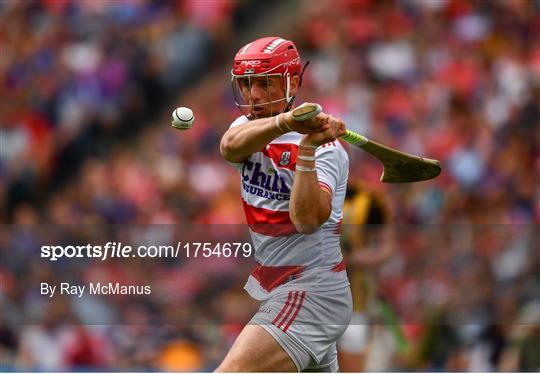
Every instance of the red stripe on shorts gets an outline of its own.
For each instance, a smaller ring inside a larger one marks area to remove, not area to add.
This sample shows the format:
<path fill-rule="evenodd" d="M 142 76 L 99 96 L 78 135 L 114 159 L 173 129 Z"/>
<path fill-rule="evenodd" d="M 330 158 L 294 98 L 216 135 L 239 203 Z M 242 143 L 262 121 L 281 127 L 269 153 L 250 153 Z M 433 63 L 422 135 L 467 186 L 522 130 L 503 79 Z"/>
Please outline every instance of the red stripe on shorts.
<path fill-rule="evenodd" d="M 276 326 L 279 328 L 284 324 L 291 314 L 294 309 L 295 308 L 298 297 L 298 291 L 294 291 L 294 296 L 293 301 L 288 310 L 285 314 L 281 320 Z"/>
<path fill-rule="evenodd" d="M 288 307 L 291 299 L 292 297 L 292 292 L 291 290 L 288 294 L 288 297 L 286 302 L 282 308 L 279 313 L 276 317 L 272 322 L 272 324 L 275 324 L 277 322 Z"/>
<path fill-rule="evenodd" d="M 306 291 L 303 291 L 301 294 L 299 302 L 295 311 L 293 315 L 289 321 L 283 329 L 284 332 L 286 332 L 295 319 L 299 312 L 302 306 L 304 300 L 305 294 L 306 296 Z"/>

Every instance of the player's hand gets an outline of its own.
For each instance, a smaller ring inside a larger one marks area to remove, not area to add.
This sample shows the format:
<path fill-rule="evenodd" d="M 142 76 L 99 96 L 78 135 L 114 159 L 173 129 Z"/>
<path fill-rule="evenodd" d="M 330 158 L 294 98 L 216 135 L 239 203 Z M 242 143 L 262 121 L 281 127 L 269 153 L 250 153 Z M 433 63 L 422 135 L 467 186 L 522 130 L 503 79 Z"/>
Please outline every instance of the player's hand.
<path fill-rule="evenodd" d="M 323 112 L 312 118 L 308 120 L 304 121 L 295 121 L 292 115 L 292 111 L 284 113 L 284 119 L 289 128 L 301 134 L 309 134 L 323 132 L 330 128 L 328 121 L 329 116 Z"/>
<path fill-rule="evenodd" d="M 339 118 L 329 115 L 324 114 L 324 116 L 327 116 L 326 123 L 323 130 L 318 132 L 305 134 L 301 142 L 301 145 L 315 146 L 319 146 L 326 143 L 331 142 L 342 136 L 346 134 L 346 127 L 344 122 Z M 324 113 L 320 113 L 316 118 Z"/>

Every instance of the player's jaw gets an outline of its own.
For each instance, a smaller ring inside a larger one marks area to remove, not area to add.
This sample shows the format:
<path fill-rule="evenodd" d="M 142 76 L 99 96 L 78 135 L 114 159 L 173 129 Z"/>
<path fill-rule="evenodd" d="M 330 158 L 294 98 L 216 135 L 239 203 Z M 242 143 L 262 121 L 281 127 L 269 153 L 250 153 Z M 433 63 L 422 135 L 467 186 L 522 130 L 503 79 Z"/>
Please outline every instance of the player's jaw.
<path fill-rule="evenodd" d="M 251 100 L 248 106 L 248 110 L 250 114 L 253 118 L 261 118 L 274 116 L 285 111 L 286 105 L 286 101 L 285 97 L 283 97 L 278 99 L 274 98 L 270 99 L 266 98 Z"/>
<path fill-rule="evenodd" d="M 283 111 L 283 106 L 281 102 L 274 102 L 270 103 L 266 102 L 264 103 L 257 104 L 252 104 L 250 108 L 250 113 L 252 117 L 257 118 L 261 118 L 268 117 L 279 114 Z"/>

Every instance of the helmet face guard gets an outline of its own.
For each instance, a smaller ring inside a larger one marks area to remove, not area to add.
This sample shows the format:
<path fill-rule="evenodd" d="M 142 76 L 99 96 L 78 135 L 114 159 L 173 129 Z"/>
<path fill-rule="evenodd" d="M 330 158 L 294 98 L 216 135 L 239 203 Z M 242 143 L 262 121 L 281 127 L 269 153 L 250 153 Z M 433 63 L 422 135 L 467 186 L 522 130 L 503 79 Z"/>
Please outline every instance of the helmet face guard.
<path fill-rule="evenodd" d="M 267 116 L 272 116 L 281 113 L 284 109 L 278 109 L 280 103 L 286 101 L 285 112 L 291 107 L 295 96 L 291 96 L 290 87 L 290 74 L 287 72 L 285 77 L 280 73 L 266 73 L 258 74 L 236 75 L 232 72 L 231 75 L 231 85 L 236 105 L 244 115 L 255 118 L 264 117 L 257 114 L 258 111 L 262 112 L 264 108 L 268 110 Z M 253 84 L 258 81 L 266 88 L 266 94 L 261 102 L 256 103 L 252 95 Z M 285 95 L 281 97 L 272 96 L 271 83 L 273 77 L 278 77 L 282 88 L 285 92 Z"/>

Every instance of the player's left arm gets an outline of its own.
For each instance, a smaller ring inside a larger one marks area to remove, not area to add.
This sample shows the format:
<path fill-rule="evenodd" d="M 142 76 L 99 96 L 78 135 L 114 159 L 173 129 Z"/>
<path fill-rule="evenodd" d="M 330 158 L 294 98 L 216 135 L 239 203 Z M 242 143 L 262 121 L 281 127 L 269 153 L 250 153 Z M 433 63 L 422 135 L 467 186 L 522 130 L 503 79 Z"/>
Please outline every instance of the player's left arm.
<path fill-rule="evenodd" d="M 315 154 L 316 148 L 323 144 L 335 141 L 338 137 L 343 136 L 346 132 L 345 125 L 341 119 L 332 116 L 328 116 L 328 121 L 330 128 L 323 132 L 304 135 L 299 147 L 297 159 L 295 176 L 293 184 L 289 209 L 289 215 L 298 232 L 305 234 L 309 234 L 315 232 L 324 222 L 328 220 L 332 210 L 332 190 L 325 185 L 321 185 L 317 173 Z"/>
<path fill-rule="evenodd" d="M 395 248 L 395 229 L 393 225 L 389 224 L 383 226 L 382 231 L 379 233 L 381 242 L 379 244 L 376 251 L 372 251 L 366 248 L 360 247 L 356 247 L 351 256 L 350 262 L 352 266 L 356 266 L 364 268 L 372 268 L 381 266 L 394 254 Z"/>
<path fill-rule="evenodd" d="M 351 256 L 350 263 L 352 266 L 356 266 L 364 268 L 374 268 L 382 265 L 393 256 L 395 249 L 396 237 L 394 221 L 394 215 L 389 202 L 387 198 L 382 195 L 376 195 L 374 197 L 379 205 L 385 208 L 384 223 L 377 225 L 368 225 L 363 233 L 369 237 L 372 241 L 376 241 L 376 246 L 377 250 L 373 251 L 359 244 L 361 241 L 353 242 L 353 252 Z M 359 234 L 359 230 L 354 230 L 354 233 Z"/>

